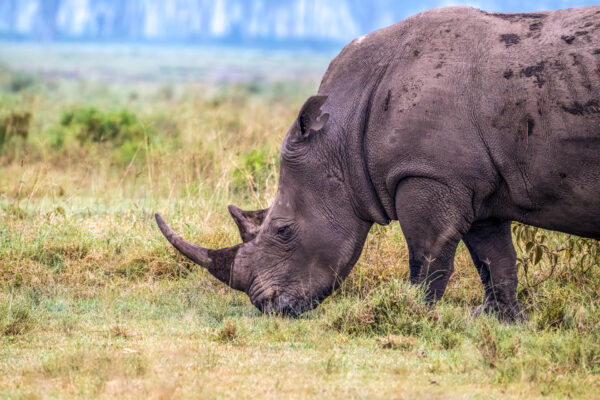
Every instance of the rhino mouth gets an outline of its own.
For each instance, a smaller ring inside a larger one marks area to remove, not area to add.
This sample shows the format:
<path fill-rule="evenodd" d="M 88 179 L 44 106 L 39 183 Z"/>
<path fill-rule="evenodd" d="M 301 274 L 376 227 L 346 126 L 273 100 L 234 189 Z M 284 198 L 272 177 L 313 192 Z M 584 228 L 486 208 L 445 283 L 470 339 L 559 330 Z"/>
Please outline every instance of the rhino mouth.
<path fill-rule="evenodd" d="M 286 296 L 280 296 L 275 298 L 257 302 L 255 305 L 262 313 L 272 315 L 279 315 L 294 318 L 299 317 L 300 315 L 317 307 L 320 303 L 319 301 L 307 299 L 296 299 Z"/>
<path fill-rule="evenodd" d="M 316 308 L 331 294 L 331 291 L 327 291 L 314 296 L 297 297 L 286 294 L 282 294 L 258 299 L 252 302 L 262 313 L 272 315 L 277 315 L 294 318 L 298 317 L 303 314 Z"/>

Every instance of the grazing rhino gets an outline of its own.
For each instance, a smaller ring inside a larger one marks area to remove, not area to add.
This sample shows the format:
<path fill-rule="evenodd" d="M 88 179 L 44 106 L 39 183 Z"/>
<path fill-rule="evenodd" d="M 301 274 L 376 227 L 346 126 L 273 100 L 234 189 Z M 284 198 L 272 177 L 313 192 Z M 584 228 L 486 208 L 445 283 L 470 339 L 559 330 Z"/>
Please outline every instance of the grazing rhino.
<path fill-rule="evenodd" d="M 517 278 L 516 255 L 511 238 L 511 220 L 600 240 L 600 5 L 574 9 L 518 14 L 490 13 L 467 7 L 442 8 L 420 13 L 395 25 L 355 39 L 332 61 L 315 96 L 308 98 L 282 144 L 279 187 L 273 203 L 268 210 L 244 211 L 230 205 L 230 211 L 239 228 L 244 243 L 216 251 L 189 244 L 170 229 L 159 215 L 155 215 L 162 233 L 182 254 L 208 269 L 211 274 L 234 289 L 244 291 L 261 311 L 296 315 L 315 307 L 338 287 L 358 259 L 372 223 L 385 224 L 398 219 L 409 248 L 410 282 L 424 284 L 429 301 L 441 298 L 452 272 L 456 248 L 461 239 L 466 244 L 486 290 L 480 312 L 495 313 L 509 321 L 523 316 L 516 297 Z"/>

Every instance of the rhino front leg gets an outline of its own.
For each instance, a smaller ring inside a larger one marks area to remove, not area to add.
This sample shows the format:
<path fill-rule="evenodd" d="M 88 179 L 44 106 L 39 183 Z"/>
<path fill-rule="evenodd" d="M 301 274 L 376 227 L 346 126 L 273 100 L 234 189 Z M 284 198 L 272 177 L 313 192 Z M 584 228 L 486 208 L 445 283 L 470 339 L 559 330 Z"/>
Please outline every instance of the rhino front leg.
<path fill-rule="evenodd" d="M 511 321 L 524 319 L 524 314 L 516 296 L 516 291 L 518 282 L 516 262 L 516 253 L 513 245 L 511 233 L 511 221 L 503 221 L 493 219 L 474 223 L 463 239 L 469 250 L 474 263 L 480 276 L 485 292 L 482 305 L 475 310 L 474 314 L 486 313 L 493 314 L 504 320 Z"/>
<path fill-rule="evenodd" d="M 400 183 L 396 191 L 396 208 L 399 221 L 408 246 L 409 252 L 410 279 L 412 284 L 424 284 L 426 288 L 426 299 L 432 303 L 442 297 L 450 277 L 454 270 L 454 258 L 457 246 L 465 232 L 469 229 L 472 219 L 472 209 L 468 192 L 457 186 L 443 184 L 433 179 L 421 178 L 407 178 Z"/>

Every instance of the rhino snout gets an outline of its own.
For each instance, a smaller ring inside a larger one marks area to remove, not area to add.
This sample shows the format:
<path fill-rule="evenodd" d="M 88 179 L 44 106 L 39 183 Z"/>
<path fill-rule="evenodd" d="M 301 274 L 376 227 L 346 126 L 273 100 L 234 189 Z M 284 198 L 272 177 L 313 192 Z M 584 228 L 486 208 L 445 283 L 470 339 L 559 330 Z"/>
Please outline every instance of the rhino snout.
<path fill-rule="evenodd" d="M 288 295 L 282 294 L 281 295 L 271 296 L 259 299 L 252 302 L 262 313 L 269 314 L 280 315 L 290 317 L 297 317 L 301 314 L 315 308 L 319 303 L 308 299 L 298 299 Z"/>

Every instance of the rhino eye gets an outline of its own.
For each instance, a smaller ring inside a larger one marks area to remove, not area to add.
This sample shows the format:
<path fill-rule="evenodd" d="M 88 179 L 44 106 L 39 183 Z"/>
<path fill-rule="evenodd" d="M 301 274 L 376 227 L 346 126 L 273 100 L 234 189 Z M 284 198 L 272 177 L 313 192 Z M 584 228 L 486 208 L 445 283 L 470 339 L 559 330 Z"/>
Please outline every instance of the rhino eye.
<path fill-rule="evenodd" d="M 292 238 L 293 234 L 293 232 L 290 226 L 288 225 L 284 225 L 286 226 L 279 227 L 277 230 L 277 235 L 283 242 L 288 241 Z"/>

